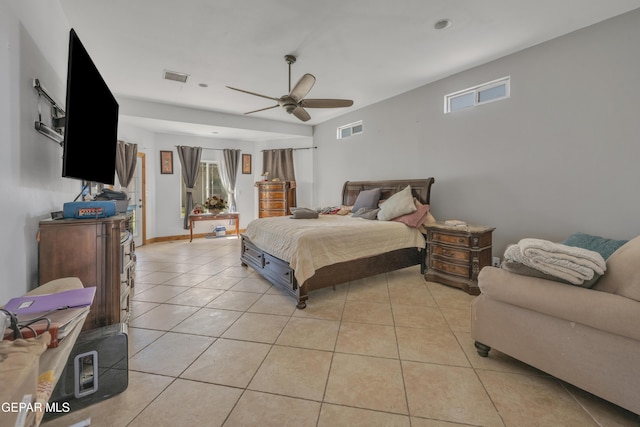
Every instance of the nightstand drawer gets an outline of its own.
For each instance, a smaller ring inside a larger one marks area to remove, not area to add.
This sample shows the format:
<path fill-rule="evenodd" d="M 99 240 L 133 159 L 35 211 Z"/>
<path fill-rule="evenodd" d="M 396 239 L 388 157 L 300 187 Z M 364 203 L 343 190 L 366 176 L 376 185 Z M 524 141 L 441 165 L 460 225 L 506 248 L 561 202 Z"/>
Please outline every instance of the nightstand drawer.
<path fill-rule="evenodd" d="M 447 262 L 434 259 L 431 259 L 430 267 L 432 268 L 448 274 L 469 278 L 470 276 L 470 265 L 463 265 L 448 263 Z"/>
<path fill-rule="evenodd" d="M 470 252 L 467 250 L 458 249 L 449 247 L 442 246 L 434 244 L 431 249 L 432 251 L 432 256 L 435 256 L 453 260 L 457 260 L 465 262 L 469 262 L 470 258 Z"/>
<path fill-rule="evenodd" d="M 455 235 L 456 234 L 437 232 L 439 231 L 432 231 L 431 236 L 431 242 L 439 242 L 464 247 L 469 247 L 469 236 Z"/>

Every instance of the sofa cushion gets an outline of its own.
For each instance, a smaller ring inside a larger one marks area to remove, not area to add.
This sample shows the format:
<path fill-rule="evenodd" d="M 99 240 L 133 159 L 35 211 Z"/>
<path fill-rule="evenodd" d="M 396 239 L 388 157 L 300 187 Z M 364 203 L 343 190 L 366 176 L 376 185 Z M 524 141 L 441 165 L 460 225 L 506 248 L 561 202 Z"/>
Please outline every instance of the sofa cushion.
<path fill-rule="evenodd" d="M 511 273 L 502 269 L 487 266 L 481 269 L 478 278 L 478 285 L 482 294 L 486 297 L 533 311 L 580 324 L 640 341 L 640 329 L 636 326 L 640 324 L 640 302 L 618 295 L 575 286 L 570 286 L 554 281 Z"/>
<path fill-rule="evenodd" d="M 594 287 L 593 289 L 619 295 L 639 301 L 640 301 L 640 265 L 637 264 L 640 259 L 640 235 L 622 246 L 609 257 L 606 262 L 607 266 L 607 270 Z"/>

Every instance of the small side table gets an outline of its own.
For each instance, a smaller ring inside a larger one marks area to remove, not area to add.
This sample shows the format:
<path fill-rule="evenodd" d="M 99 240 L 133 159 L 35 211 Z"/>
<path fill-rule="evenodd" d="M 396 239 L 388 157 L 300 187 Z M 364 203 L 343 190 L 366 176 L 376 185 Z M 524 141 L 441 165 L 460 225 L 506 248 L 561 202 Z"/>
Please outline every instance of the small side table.
<path fill-rule="evenodd" d="M 427 270 L 425 274 L 425 280 L 438 282 L 447 285 L 457 287 L 472 295 L 479 295 L 480 291 L 477 284 L 477 277 L 482 268 L 491 264 L 492 254 L 492 233 L 495 228 L 469 224 L 465 226 L 449 226 L 441 222 L 426 225 L 427 233 Z"/>
<path fill-rule="evenodd" d="M 193 223 L 197 221 L 206 221 L 228 219 L 235 219 L 235 231 L 237 236 L 239 237 L 239 213 L 235 212 L 233 213 L 221 213 L 215 214 L 211 213 L 201 214 L 193 214 L 189 215 L 190 241 L 191 243 L 193 239 Z"/>

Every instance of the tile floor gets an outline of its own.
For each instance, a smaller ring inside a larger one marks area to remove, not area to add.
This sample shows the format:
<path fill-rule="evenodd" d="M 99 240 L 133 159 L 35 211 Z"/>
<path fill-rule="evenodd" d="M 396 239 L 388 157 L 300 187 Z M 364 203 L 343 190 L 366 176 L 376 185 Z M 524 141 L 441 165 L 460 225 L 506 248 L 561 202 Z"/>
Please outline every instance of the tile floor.
<path fill-rule="evenodd" d="M 294 301 L 250 270 L 239 265 L 239 240 L 233 237 L 149 244 L 136 250 L 138 258 L 132 320 L 129 326 L 129 386 L 122 394 L 43 424 L 48 427 L 68 426 L 90 417 L 92 426 L 379 426 L 457 427 L 461 426 L 638 426 L 639 417 L 492 350 L 489 358 L 478 357 L 471 341 L 469 305 L 473 298 L 460 290 L 424 281 L 416 267 L 312 292 L 306 310 L 296 310 Z"/>

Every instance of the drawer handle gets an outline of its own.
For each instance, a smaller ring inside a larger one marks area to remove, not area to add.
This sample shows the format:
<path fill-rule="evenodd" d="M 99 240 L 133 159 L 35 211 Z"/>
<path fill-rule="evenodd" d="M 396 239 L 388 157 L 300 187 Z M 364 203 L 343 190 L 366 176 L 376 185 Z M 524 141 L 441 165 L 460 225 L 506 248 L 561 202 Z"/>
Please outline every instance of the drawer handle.
<path fill-rule="evenodd" d="M 459 238 L 458 241 L 460 243 L 464 243 L 464 239 L 463 238 Z"/>
<path fill-rule="evenodd" d="M 447 249 L 443 251 L 443 255 L 449 257 L 453 256 L 453 252 L 450 250 Z"/>
<path fill-rule="evenodd" d="M 265 261 L 265 265 L 269 265 L 270 263 L 270 261 Z"/>

